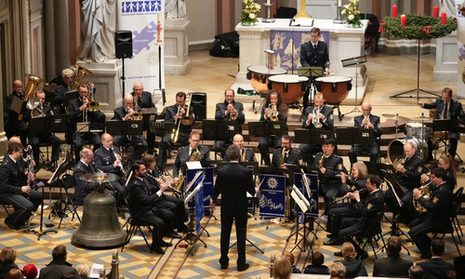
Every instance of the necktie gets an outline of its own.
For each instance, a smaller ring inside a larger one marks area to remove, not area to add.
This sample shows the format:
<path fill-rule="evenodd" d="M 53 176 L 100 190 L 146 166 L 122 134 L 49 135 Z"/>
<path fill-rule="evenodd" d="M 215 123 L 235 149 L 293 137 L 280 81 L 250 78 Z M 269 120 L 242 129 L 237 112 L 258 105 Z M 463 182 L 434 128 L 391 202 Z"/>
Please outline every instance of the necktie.
<path fill-rule="evenodd" d="M 313 48 L 316 49 L 317 48 L 317 44 L 313 44 Z"/>
<path fill-rule="evenodd" d="M 284 160 L 285 162 L 288 158 L 289 151 L 288 153 L 288 151 L 284 153 Z"/>
<path fill-rule="evenodd" d="M 443 112 L 443 119 L 448 119 L 448 112 L 449 106 L 449 102 L 448 102 L 444 104 L 446 105 L 445 106 Z"/>

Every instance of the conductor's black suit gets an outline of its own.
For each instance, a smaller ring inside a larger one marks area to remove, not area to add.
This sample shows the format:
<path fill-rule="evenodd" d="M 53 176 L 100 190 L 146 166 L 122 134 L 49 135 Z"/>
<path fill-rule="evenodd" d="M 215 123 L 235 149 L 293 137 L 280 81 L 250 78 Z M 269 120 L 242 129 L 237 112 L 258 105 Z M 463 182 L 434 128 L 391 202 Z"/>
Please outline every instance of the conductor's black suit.
<path fill-rule="evenodd" d="M 245 247 L 247 224 L 247 212 L 248 208 L 247 197 L 247 192 L 254 196 L 255 190 L 253 183 L 252 174 L 250 170 L 236 162 L 232 162 L 219 169 L 212 198 L 216 200 L 219 194 L 222 194 L 221 215 L 221 252 L 220 265 L 227 266 L 229 262 L 228 254 L 230 243 L 230 237 L 233 220 L 235 220 L 236 227 L 237 249 L 238 252 L 237 267 L 242 267 L 246 265 L 245 252 Z"/>

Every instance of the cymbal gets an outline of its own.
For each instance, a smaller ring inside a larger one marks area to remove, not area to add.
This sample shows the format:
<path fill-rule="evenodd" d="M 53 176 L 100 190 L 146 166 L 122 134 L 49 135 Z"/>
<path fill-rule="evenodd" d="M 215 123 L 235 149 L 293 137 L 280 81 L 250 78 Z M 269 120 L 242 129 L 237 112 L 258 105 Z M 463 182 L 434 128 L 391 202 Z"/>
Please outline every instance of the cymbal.
<path fill-rule="evenodd" d="M 421 115 L 423 116 L 414 117 L 413 120 L 433 120 L 433 118 L 430 118 L 432 117 Z"/>
<path fill-rule="evenodd" d="M 92 174 L 87 174 L 82 176 L 81 179 L 87 182 L 101 183 L 112 182 L 113 182 L 119 179 L 120 178 L 116 175 L 111 173 L 107 173 L 100 172 Z"/>
<path fill-rule="evenodd" d="M 406 117 L 400 116 L 398 116 L 394 115 L 394 116 L 389 119 L 389 120 L 400 121 L 411 121 L 411 119 Z"/>

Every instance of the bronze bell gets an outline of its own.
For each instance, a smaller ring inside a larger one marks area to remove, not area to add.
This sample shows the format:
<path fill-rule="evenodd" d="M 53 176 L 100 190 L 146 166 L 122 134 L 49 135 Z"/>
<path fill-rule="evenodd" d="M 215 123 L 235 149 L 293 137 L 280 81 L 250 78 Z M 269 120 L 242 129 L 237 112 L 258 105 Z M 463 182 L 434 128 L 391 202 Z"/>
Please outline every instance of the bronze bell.
<path fill-rule="evenodd" d="M 118 218 L 115 198 L 110 194 L 103 192 L 103 189 L 98 189 L 87 195 L 84 201 L 84 205 L 82 221 L 77 231 L 73 235 L 71 241 L 73 245 L 91 248 L 109 248 L 122 246 L 126 240 L 127 232 L 121 228 Z"/>

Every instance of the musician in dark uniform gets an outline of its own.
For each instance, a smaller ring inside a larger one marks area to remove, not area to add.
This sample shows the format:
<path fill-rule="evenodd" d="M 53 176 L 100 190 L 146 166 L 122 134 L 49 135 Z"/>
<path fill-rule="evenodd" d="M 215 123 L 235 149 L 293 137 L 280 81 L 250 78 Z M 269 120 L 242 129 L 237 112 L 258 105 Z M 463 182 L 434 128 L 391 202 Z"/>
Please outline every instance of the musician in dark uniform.
<path fill-rule="evenodd" d="M 166 166 L 167 157 L 167 153 L 174 144 L 178 144 L 184 146 L 188 144 L 188 138 L 190 133 L 192 129 L 192 125 L 186 126 L 179 122 L 179 128 L 177 141 L 173 143 L 174 136 L 172 131 L 166 131 L 164 135 L 160 144 L 159 153 L 159 158 L 158 165 L 163 172 Z M 195 119 L 193 107 L 189 107 L 189 115 L 187 116 L 186 115 L 188 109 L 186 105 L 186 92 L 176 92 L 176 104 L 166 107 L 163 112 L 165 122 L 173 122 L 176 124 L 184 117 L 192 117 L 190 118 Z M 177 129 L 177 125 L 175 128 L 175 131 Z"/>
<path fill-rule="evenodd" d="M 369 225 L 376 216 L 376 215 L 384 210 L 384 194 L 379 189 L 381 184 L 381 180 L 378 176 L 370 175 L 367 180 L 366 184 L 366 188 L 369 193 L 364 201 L 361 200 L 359 190 L 349 194 L 350 198 L 355 201 L 355 206 L 359 209 L 360 217 L 349 217 L 341 219 L 341 224 L 338 236 L 341 239 L 352 242 L 359 256 L 366 255 L 366 252 L 362 250 L 352 237 L 362 233 L 367 229 Z"/>
<path fill-rule="evenodd" d="M 175 217 L 174 226 L 178 232 L 187 232 L 187 227 L 184 223 L 188 220 L 184 202 L 181 198 L 173 195 L 162 194 L 160 198 L 156 202 L 156 207 L 160 207 L 172 211 Z M 150 155 L 145 155 L 142 159 L 147 171 L 147 179 L 151 188 L 151 192 L 155 193 L 160 190 L 159 184 L 167 183 L 159 174 L 157 170 L 156 161 L 154 156 L 149 154 Z M 178 194 L 178 192 L 175 193 Z"/>
<path fill-rule="evenodd" d="M 192 131 L 189 136 L 189 145 L 179 148 L 173 167 L 173 178 L 178 179 L 181 170 L 185 176 L 186 162 L 191 161 L 200 161 L 203 167 L 207 166 L 209 162 L 209 148 L 203 145 L 200 145 L 200 133 L 196 131 Z"/>
<path fill-rule="evenodd" d="M 240 156 L 240 161 L 243 162 L 254 162 L 256 161 L 254 151 L 252 148 L 248 148 L 244 147 L 244 139 L 242 135 L 240 134 L 236 134 L 233 138 L 233 144 L 237 146 L 239 148 Z M 229 161 L 229 157 L 228 159 L 225 153 L 224 161 Z"/>
<path fill-rule="evenodd" d="M 426 214 L 412 221 L 409 225 L 410 229 L 409 234 L 414 243 L 416 244 L 421 253 L 421 258 L 431 258 L 431 253 L 430 249 L 431 241 L 427 234 L 433 231 L 438 230 L 442 231 L 449 227 L 452 231 L 450 219 L 450 213 L 453 209 L 453 195 L 446 185 L 446 172 L 439 168 L 434 168 L 431 173 L 431 179 L 432 183 L 435 187 L 433 191 L 427 196 L 422 194 L 421 190 L 417 189 L 413 189 L 413 197 L 420 205 L 426 209 Z"/>
<path fill-rule="evenodd" d="M 219 121 L 223 121 L 232 122 L 239 127 L 239 134 L 242 131 L 241 126 L 245 121 L 244 108 L 242 103 L 235 101 L 235 93 L 233 89 L 226 89 L 224 93 L 225 98 L 224 102 L 216 104 L 215 115 L 215 120 Z M 225 150 L 231 143 L 231 139 L 226 141 L 220 140 L 216 140 L 214 149 L 220 151 L 224 158 Z"/>
<path fill-rule="evenodd" d="M 54 94 L 47 94 L 46 99 L 51 102 L 52 107 L 54 112 L 60 114 L 65 112 L 65 107 L 69 104 L 65 104 L 65 98 L 67 93 L 72 90 L 72 86 L 75 82 L 75 74 L 73 70 L 68 68 L 62 70 L 61 76 L 61 80 L 55 80 L 56 84 L 58 85 L 53 93 Z"/>
<path fill-rule="evenodd" d="M 328 46 L 326 42 L 320 40 L 320 28 L 315 27 L 310 30 L 310 41 L 302 44 L 300 52 L 300 62 L 303 67 L 320 67 L 327 75 L 329 72 L 329 57 Z M 308 104 L 308 96 L 309 92 L 307 91 L 304 96 L 303 102 L 304 106 L 304 111 Z M 309 73 L 310 82 L 312 82 L 315 77 L 311 77 L 312 73 Z"/>
<path fill-rule="evenodd" d="M 28 130 L 27 123 L 29 119 L 29 114 L 22 115 L 12 110 L 11 106 L 14 99 L 19 98 L 22 102 L 25 98 L 23 88 L 23 84 L 21 80 L 15 80 L 13 83 L 13 91 L 10 95 L 6 96 L 4 110 L 4 119 L 5 131 L 7 138 L 11 138 L 13 136 L 19 136 L 23 145 L 26 145 L 27 141 L 27 132 Z M 24 102 L 22 108 L 22 112 L 26 111 Z"/>
<path fill-rule="evenodd" d="M 338 155 L 334 153 L 335 143 L 333 139 L 326 139 L 322 146 L 323 152 L 316 155 L 314 164 L 314 168 L 317 169 L 321 188 L 322 192 L 324 196 L 325 204 L 325 215 L 327 215 L 333 200 L 341 191 L 341 182 L 338 176 L 343 169 L 343 162 L 342 158 Z"/>
<path fill-rule="evenodd" d="M 437 167 L 438 167 L 446 171 L 446 183 L 445 187 L 446 187 L 453 193 L 455 188 L 457 184 L 456 171 L 454 166 L 454 162 L 453 157 L 448 153 L 444 153 L 446 154 L 443 154 L 439 157 Z M 421 184 L 423 185 L 427 184 L 431 182 L 430 175 L 426 174 L 422 174 L 421 177 Z"/>
<path fill-rule="evenodd" d="M 52 146 L 51 162 L 53 169 L 56 165 L 56 163 L 59 158 L 59 156 L 61 141 L 55 134 L 49 131 L 43 131 L 37 134 L 30 134 L 29 139 L 30 144 L 32 147 L 36 169 L 38 169 L 39 165 L 40 147 L 40 143 L 44 143 L 51 144 Z M 44 91 L 40 90 L 36 92 L 37 99 L 40 101 L 32 112 L 32 117 L 42 117 L 53 114 L 52 109 L 50 102 L 46 101 L 46 95 Z"/>
<path fill-rule="evenodd" d="M 287 164 L 295 165 L 299 165 L 302 158 L 300 150 L 292 147 L 292 141 L 289 135 L 286 134 L 281 136 L 281 147 L 274 150 L 272 160 L 272 166 L 274 167 L 285 168 Z"/>
<path fill-rule="evenodd" d="M 69 107 L 68 107 L 70 119 L 70 123 L 73 136 L 73 140 L 75 151 L 76 160 L 80 157 L 79 153 L 86 141 L 93 145 L 95 151 L 101 144 L 100 136 L 98 133 L 89 131 L 83 132 L 77 131 L 77 122 L 86 122 L 85 116 L 87 113 L 87 121 L 90 125 L 101 124 L 103 125 L 105 121 L 105 114 L 100 111 L 89 111 L 88 105 L 90 101 L 90 97 L 89 94 L 91 86 L 89 83 L 82 83 L 78 88 L 79 93 L 79 97 L 69 102 Z"/>
<path fill-rule="evenodd" d="M 153 225 L 155 228 L 152 229 L 152 238 L 151 251 L 152 251 L 158 254 L 164 254 L 162 247 L 167 247 L 172 246 L 172 244 L 163 240 L 163 235 L 168 231 L 170 231 L 174 218 L 174 214 L 168 210 L 166 210 L 155 207 L 157 200 L 161 198 L 162 194 L 166 190 L 165 185 L 161 184 L 159 190 L 154 193 L 151 192 L 149 183 L 146 177 L 146 168 L 142 161 L 135 161 L 131 169 L 134 173 L 134 178 L 128 187 L 128 197 L 129 209 L 131 216 L 135 221 Z"/>
<path fill-rule="evenodd" d="M 371 114 L 372 109 L 371 104 L 365 103 L 362 106 L 362 114 L 354 118 L 354 128 L 373 129 L 373 135 L 375 139 L 372 143 L 358 144 L 354 144 L 350 152 L 349 153 L 349 157 L 351 164 L 357 162 L 357 155 L 363 152 L 367 153 L 370 157 L 370 162 L 376 163 L 379 157 L 379 145 L 377 139 L 381 136 L 382 132 L 382 128 L 380 126 L 380 117 L 375 115 Z"/>
<path fill-rule="evenodd" d="M 234 220 L 236 225 L 237 247 L 238 254 L 237 263 L 237 270 L 242 271 L 247 269 L 249 265 L 246 261 L 245 245 L 247 229 L 247 215 L 248 209 L 247 192 L 253 196 L 255 191 L 252 174 L 249 169 L 239 164 L 240 155 L 239 150 L 236 145 L 231 145 L 226 152 L 230 162 L 219 169 L 212 196 L 211 205 L 213 209 L 217 197 L 221 194 L 222 198 L 221 211 L 221 235 L 220 240 L 221 256 L 219 262 L 222 269 L 227 269 L 229 264 L 229 257 L 228 257 L 231 229 Z"/>
<path fill-rule="evenodd" d="M 154 104 L 152 99 L 152 95 L 150 92 L 144 91 L 144 87 L 142 83 L 143 82 L 138 81 L 133 84 L 133 92 L 130 94 L 134 97 L 134 101 L 136 110 L 139 109 L 150 109 L 154 108 L 156 113 L 156 108 Z M 147 131 L 147 138 L 148 150 L 147 150 L 149 154 L 153 154 L 155 139 L 155 134 L 150 132 L 151 131 Z"/>
<path fill-rule="evenodd" d="M 287 118 L 288 108 L 284 103 L 281 97 L 277 91 L 271 90 L 265 101 L 265 102 L 262 108 L 260 119 L 261 122 L 266 121 L 269 123 L 273 123 L 275 121 L 281 121 L 285 123 L 287 122 Z M 279 148 L 281 144 L 280 141 L 280 136 L 269 136 L 267 137 L 258 137 L 258 141 L 259 143 L 258 147 L 260 151 L 261 157 L 265 165 L 270 166 L 269 146 L 271 145 L 275 148 Z M 272 119 L 276 117 L 276 120 Z M 287 131 L 287 125 L 286 127 L 286 133 Z"/>
<path fill-rule="evenodd" d="M 147 149 L 147 143 L 142 134 L 140 135 L 120 135 L 114 137 L 114 144 L 119 147 L 125 144 L 129 144 L 134 147 L 134 151 L 129 159 L 129 165 L 136 160 L 141 159 L 142 155 Z M 134 114 L 139 113 L 134 106 L 134 99 L 132 95 L 126 94 L 123 99 L 123 105 L 119 107 L 114 110 L 114 115 L 112 120 L 127 121 L 131 121 Z"/>
<path fill-rule="evenodd" d="M 93 164 L 94 155 L 92 150 L 88 148 L 84 147 L 80 152 L 80 159 L 76 165 L 74 169 L 73 176 L 76 184 L 75 187 L 75 192 L 73 200 L 75 204 L 80 205 L 84 204 L 84 199 L 87 195 L 89 193 L 96 187 L 96 183 L 88 182 L 87 177 L 97 172 L 97 170 Z"/>
<path fill-rule="evenodd" d="M 404 194 L 400 197 L 402 202 L 402 207 L 400 210 L 400 214 L 401 220 L 405 223 L 409 223 L 412 219 L 414 211 L 412 204 L 412 190 L 420 186 L 420 178 L 423 171 L 423 162 L 417 154 L 415 145 L 411 142 L 407 141 L 403 146 L 405 157 L 405 159 L 398 163 L 396 167 L 398 183 L 405 188 Z M 395 213 L 397 209 L 393 209 Z M 392 201 L 389 202 L 392 204 Z"/>
<path fill-rule="evenodd" d="M 432 103 L 428 104 L 421 102 L 417 103 L 423 108 L 428 109 L 435 109 L 435 119 L 439 120 L 444 119 L 459 120 L 463 115 L 462 104 L 456 100 L 452 99 L 452 94 L 453 92 L 450 88 L 446 87 L 442 89 L 442 96 Z M 458 143 L 459 135 L 460 135 L 459 131 L 448 131 L 449 143 L 449 149 L 448 151 L 454 158 L 456 153 Z M 432 152 L 431 141 L 429 141 L 429 158 L 427 159 L 432 159 Z"/>
<path fill-rule="evenodd" d="M 320 130 L 332 131 L 334 126 L 333 112 L 330 106 L 324 104 L 324 98 L 322 93 L 316 93 L 314 100 L 314 107 L 307 107 L 304 111 L 302 120 L 302 124 L 303 128 L 311 129 L 315 130 L 322 129 Z M 314 156 L 317 152 L 321 152 L 321 145 L 314 143 L 309 144 L 301 144 L 300 147 L 304 161 L 309 165 L 313 165 L 314 160 Z"/>
<path fill-rule="evenodd" d="M 25 227 L 32 213 L 37 210 L 42 201 L 42 196 L 40 192 L 31 189 L 31 185 L 27 185 L 28 180 L 35 181 L 35 176 L 33 172 L 28 172 L 28 167 L 23 159 L 23 145 L 19 143 L 8 143 L 8 154 L 4 159 L 0 166 L 0 202 L 4 204 L 11 204 L 16 211 L 5 218 L 5 223 L 10 229 L 17 230 Z"/>
<path fill-rule="evenodd" d="M 93 158 L 93 163 L 96 169 L 101 171 L 105 173 L 111 173 L 116 175 L 122 179 L 111 181 L 111 185 L 116 192 L 116 197 L 117 205 L 119 206 L 124 204 L 124 198 L 126 191 L 125 187 L 123 186 L 121 182 L 124 182 L 126 172 L 122 163 L 122 159 L 119 150 L 118 146 L 113 146 L 113 138 L 109 133 L 104 133 L 101 137 L 102 146 L 95 151 Z"/>

